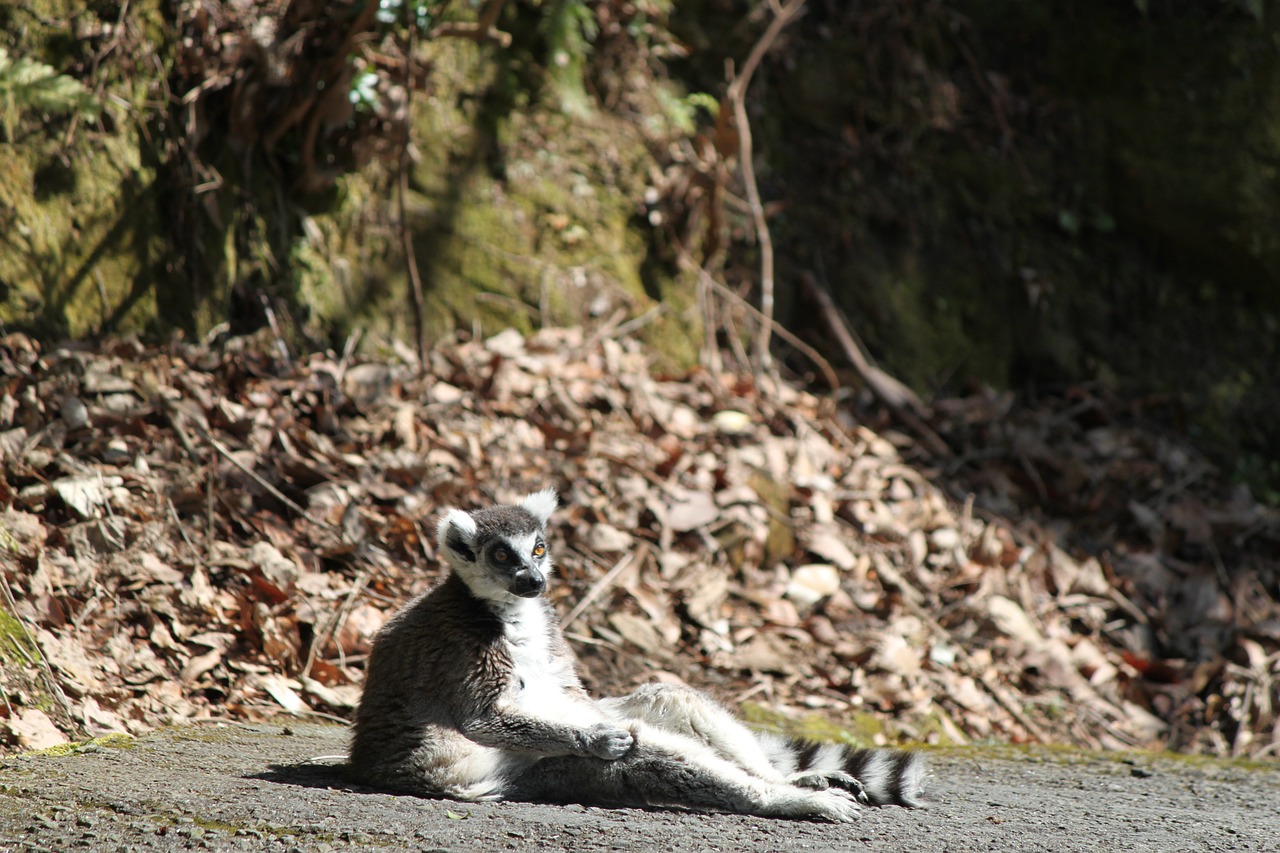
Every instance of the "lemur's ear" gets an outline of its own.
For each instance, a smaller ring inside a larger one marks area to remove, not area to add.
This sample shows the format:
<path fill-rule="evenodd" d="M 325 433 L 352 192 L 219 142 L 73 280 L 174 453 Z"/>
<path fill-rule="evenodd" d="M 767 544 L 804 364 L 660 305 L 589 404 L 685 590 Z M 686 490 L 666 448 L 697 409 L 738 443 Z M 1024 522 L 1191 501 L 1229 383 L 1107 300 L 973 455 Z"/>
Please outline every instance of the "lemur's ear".
<path fill-rule="evenodd" d="M 440 549 L 446 551 L 467 562 L 474 562 L 476 558 L 474 542 L 477 531 L 476 523 L 469 514 L 459 509 L 451 509 L 440 520 L 437 527 L 437 542 Z"/>
<path fill-rule="evenodd" d="M 558 498 L 555 489 L 549 488 L 527 495 L 522 502 L 523 508 L 538 518 L 542 525 L 546 525 L 550 517 L 558 506 Z"/>

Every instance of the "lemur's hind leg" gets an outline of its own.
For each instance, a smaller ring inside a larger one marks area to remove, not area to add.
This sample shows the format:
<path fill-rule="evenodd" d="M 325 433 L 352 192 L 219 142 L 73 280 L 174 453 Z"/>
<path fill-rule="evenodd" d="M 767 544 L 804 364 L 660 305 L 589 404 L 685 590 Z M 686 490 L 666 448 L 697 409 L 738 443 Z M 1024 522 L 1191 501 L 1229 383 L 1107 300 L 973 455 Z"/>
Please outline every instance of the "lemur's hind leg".
<path fill-rule="evenodd" d="M 601 700 L 601 708 L 619 720 L 639 720 L 660 729 L 690 738 L 709 748 L 718 756 L 762 780 L 820 790 L 836 788 L 847 792 L 862 803 L 923 807 L 924 760 L 916 753 L 890 749 L 854 749 L 846 745 L 823 743 L 750 729 L 711 697 L 700 691 L 679 685 L 649 684 L 624 697 Z"/>
<path fill-rule="evenodd" d="M 786 781 L 786 776 L 778 770 L 768 751 L 753 731 L 707 694 L 686 686 L 667 684 L 646 684 L 627 696 L 602 700 L 598 703 L 612 716 L 620 720 L 640 720 L 654 727 L 687 737 L 706 745 L 719 757 L 736 765 L 760 779 L 776 782 Z"/>
<path fill-rule="evenodd" d="M 629 753 L 614 761 L 569 756 L 544 758 L 511 783 L 504 793 L 506 799 L 545 802 L 633 807 L 674 806 L 773 817 L 849 822 L 858 819 L 859 807 L 854 797 L 842 789 L 814 790 L 759 778 L 722 757 L 698 740 L 641 723 L 632 723 L 636 742 Z"/>

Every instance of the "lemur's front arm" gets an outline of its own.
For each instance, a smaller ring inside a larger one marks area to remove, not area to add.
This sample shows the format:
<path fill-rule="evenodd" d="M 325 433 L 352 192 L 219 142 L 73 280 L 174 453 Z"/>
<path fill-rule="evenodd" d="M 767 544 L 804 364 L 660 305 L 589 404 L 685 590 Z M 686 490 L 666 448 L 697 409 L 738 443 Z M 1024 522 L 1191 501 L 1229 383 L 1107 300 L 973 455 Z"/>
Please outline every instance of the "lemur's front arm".
<path fill-rule="evenodd" d="M 462 722 L 459 728 L 466 737 L 482 745 L 533 753 L 542 756 L 556 756 L 567 755 L 615 759 L 626 753 L 632 744 L 633 739 L 631 733 L 612 723 L 597 723 L 586 728 L 536 717 L 523 712 L 495 706 L 488 712 L 480 714 Z"/>

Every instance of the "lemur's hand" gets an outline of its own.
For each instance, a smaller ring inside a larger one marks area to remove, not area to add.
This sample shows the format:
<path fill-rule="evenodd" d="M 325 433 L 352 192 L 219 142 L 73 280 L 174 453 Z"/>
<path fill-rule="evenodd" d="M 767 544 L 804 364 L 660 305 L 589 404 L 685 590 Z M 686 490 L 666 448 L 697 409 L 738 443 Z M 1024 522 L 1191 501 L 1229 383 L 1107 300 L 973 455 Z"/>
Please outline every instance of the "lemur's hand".
<path fill-rule="evenodd" d="M 599 723 L 586 731 L 586 747 L 589 755 L 607 760 L 616 760 L 626 754 L 631 748 L 634 742 L 633 735 L 627 730 L 618 728 L 611 723 Z"/>

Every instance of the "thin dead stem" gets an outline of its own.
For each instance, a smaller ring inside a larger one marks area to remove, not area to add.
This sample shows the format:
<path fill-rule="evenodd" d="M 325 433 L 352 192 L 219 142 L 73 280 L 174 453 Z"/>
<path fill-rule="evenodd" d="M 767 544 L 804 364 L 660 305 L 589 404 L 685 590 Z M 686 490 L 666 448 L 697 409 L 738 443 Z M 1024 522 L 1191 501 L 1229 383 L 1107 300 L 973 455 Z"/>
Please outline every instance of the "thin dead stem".
<path fill-rule="evenodd" d="M 430 38 L 457 37 L 468 39 L 480 44 L 492 42 L 502 47 L 510 46 L 512 37 L 509 33 L 496 29 L 495 24 L 507 0 L 489 0 L 481 10 L 476 23 L 445 22 L 430 32 Z"/>
<path fill-rule="evenodd" d="M 750 52 L 741 69 L 729 86 L 727 96 L 733 108 L 739 143 L 739 156 L 750 209 L 761 251 L 760 311 L 766 320 L 760 324 L 755 344 L 755 360 L 757 375 L 772 369 L 770 350 L 775 299 L 774 258 L 773 246 L 754 170 L 752 136 L 745 101 L 747 91 L 754 72 L 783 29 L 798 16 L 806 0 L 792 0 L 780 8 L 771 0 L 770 5 L 775 15 L 769 26 Z"/>
<path fill-rule="evenodd" d="M 697 271 L 703 288 L 712 291 L 733 302 L 747 312 L 763 325 L 770 327 L 773 332 L 803 354 L 819 369 L 832 392 L 838 391 L 841 386 L 838 376 L 829 362 L 815 349 L 775 320 L 767 316 L 709 273 L 706 269 L 696 264 L 683 250 L 678 258 L 682 264 Z"/>
<path fill-rule="evenodd" d="M 38 660 L 40 672 L 49 693 L 58 703 L 66 717 L 68 724 L 74 727 L 78 737 L 87 737 L 88 733 L 74 715 L 69 702 L 59 683 L 46 655 L 40 645 L 35 634 L 28 626 L 26 621 L 18 611 L 17 605 L 4 572 L 0 570 L 0 589 L 3 593 L 4 606 L 17 622 L 27 642 Z M 14 643 L 24 655 L 26 650 L 21 643 Z"/>
<path fill-rule="evenodd" d="M 415 326 L 415 336 L 419 372 L 425 371 L 427 360 L 427 344 L 425 322 L 425 296 L 408 223 L 407 204 L 411 148 L 414 58 L 417 30 L 415 21 L 410 20 L 405 56 L 405 108 L 404 137 L 398 164 L 398 227 L 405 259 Z"/>

